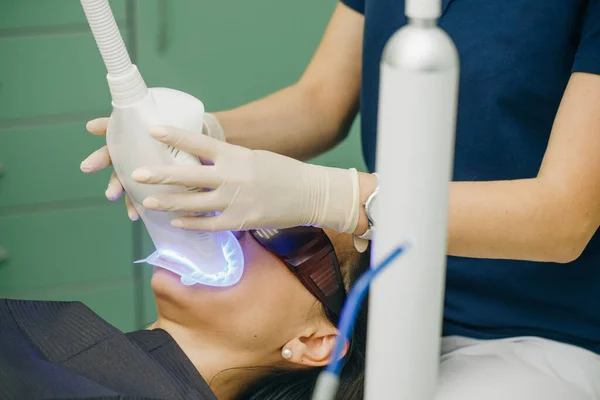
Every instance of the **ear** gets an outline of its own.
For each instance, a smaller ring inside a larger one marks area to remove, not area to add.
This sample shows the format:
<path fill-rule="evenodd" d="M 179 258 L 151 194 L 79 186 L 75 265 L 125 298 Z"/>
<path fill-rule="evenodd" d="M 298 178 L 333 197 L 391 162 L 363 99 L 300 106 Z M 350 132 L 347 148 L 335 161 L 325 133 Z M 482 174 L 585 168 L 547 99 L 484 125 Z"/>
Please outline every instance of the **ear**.
<path fill-rule="evenodd" d="M 335 346 L 339 333 L 335 327 L 329 326 L 321 327 L 315 331 L 307 331 L 287 343 L 282 349 L 288 349 L 292 351 L 292 356 L 286 361 L 308 367 L 317 367 L 326 366 L 331 360 Z M 344 357 L 347 352 L 349 347 L 347 342 L 340 357 Z"/>

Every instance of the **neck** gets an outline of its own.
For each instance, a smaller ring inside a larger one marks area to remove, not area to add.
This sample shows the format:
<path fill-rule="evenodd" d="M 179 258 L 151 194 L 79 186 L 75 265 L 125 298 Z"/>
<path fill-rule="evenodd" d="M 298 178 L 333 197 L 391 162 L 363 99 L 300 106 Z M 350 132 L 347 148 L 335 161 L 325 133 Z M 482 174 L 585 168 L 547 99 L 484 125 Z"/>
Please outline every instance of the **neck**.
<path fill-rule="evenodd" d="M 217 331 L 205 331 L 163 318 L 159 318 L 149 329 L 162 329 L 169 333 L 193 364 L 203 378 L 209 385 L 219 400 L 228 400 L 233 399 L 241 393 L 241 391 L 261 376 L 261 373 L 244 368 L 252 366 L 252 355 L 242 349 L 238 349 L 223 341 Z"/>

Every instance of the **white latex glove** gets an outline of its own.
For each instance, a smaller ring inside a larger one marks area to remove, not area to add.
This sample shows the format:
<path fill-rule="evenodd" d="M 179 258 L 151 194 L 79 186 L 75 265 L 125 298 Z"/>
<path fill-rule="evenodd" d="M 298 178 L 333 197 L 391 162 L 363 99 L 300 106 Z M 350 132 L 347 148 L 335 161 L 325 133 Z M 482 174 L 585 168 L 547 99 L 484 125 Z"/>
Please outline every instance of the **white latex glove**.
<path fill-rule="evenodd" d="M 243 230 L 258 228 L 283 228 L 302 225 L 311 225 L 351 233 L 356 229 L 359 211 L 359 188 L 357 171 L 311 165 L 272 152 L 253 150 L 219 141 L 203 135 L 199 135 L 172 127 L 159 126 L 150 128 L 150 133 L 155 139 L 206 160 L 212 161 L 213 165 L 151 166 L 135 170 L 132 176 L 137 182 L 151 184 L 171 184 L 214 190 L 147 197 L 143 203 L 144 207 L 154 210 L 206 213 L 220 211 L 221 215 L 213 216 L 184 217 L 173 221 L 173 226 L 186 229 L 206 231 Z"/>
<path fill-rule="evenodd" d="M 104 146 L 97 150 L 90 155 L 81 163 L 80 168 L 83 173 L 95 173 L 108 167 L 112 164 L 107 146 Z M 203 134 L 225 142 L 225 137 L 223 129 L 215 116 L 209 113 L 205 113 L 204 118 Z M 110 178 L 105 194 L 108 199 L 112 201 L 118 200 L 123 194 L 124 190 L 119 180 L 114 172 L 113 172 Z M 99 118 L 89 121 L 86 125 L 86 130 L 90 133 L 97 136 L 105 136 L 109 118 Z M 125 199 L 128 216 L 132 221 L 139 219 L 139 214 L 126 194 Z"/>

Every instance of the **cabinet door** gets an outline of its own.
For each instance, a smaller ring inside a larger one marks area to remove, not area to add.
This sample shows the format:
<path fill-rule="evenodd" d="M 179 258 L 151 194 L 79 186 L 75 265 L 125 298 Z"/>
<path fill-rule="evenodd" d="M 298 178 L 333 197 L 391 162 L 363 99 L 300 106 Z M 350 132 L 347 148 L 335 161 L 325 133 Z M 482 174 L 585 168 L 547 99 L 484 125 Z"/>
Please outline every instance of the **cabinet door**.
<path fill-rule="evenodd" d="M 85 131 L 85 119 L 78 122 L 4 130 L 0 129 L 0 165 L 2 169 L 0 176 L 0 208 L 47 203 L 81 200 L 92 200 L 107 204 L 104 193 L 112 168 L 92 175 L 87 175 L 81 172 L 79 166 L 82 160 L 93 151 L 105 144 L 104 138 L 91 135 Z"/>
<path fill-rule="evenodd" d="M 175 88 L 192 94 L 201 99 L 209 111 L 232 108 L 259 98 L 293 83 L 300 77 L 316 49 L 337 1 L 329 0 L 307 2 L 271 0 L 242 1 L 233 3 L 224 1 L 196 1 L 138 0 L 136 4 L 137 48 L 137 63 L 148 85 Z M 355 124 L 350 136 L 340 147 L 313 161 L 322 164 L 341 167 L 355 167 L 364 170 L 357 124 Z"/>
<path fill-rule="evenodd" d="M 127 218 L 123 204 L 104 206 L 92 206 L 69 210 L 59 210 L 19 215 L 0 216 L 0 248 L 4 249 L 5 255 L 0 263 L 0 297 L 10 297 L 16 295 L 26 295 L 30 298 L 35 298 L 37 294 L 51 288 L 55 289 L 60 286 L 66 289 L 78 286 L 118 281 L 131 278 L 133 273 L 133 232 L 132 223 Z"/>
<path fill-rule="evenodd" d="M 79 0 L 64 0 L 58 1 L 36 0 L 8 0 L 1 3 L 0 8 L 0 29 L 5 31 L 19 29 L 19 32 L 12 32 L 12 34 L 33 30 L 38 34 L 40 30 L 57 29 L 68 30 L 85 29 L 87 25 L 83 11 Z M 124 0 L 111 0 L 110 4 L 117 22 L 124 22 L 126 18 L 126 5 Z"/>
<path fill-rule="evenodd" d="M 0 38 L 0 53 L 2 57 L 0 64 L 0 128 L 27 123 L 27 119 L 45 117 L 69 116 L 81 114 L 92 116 L 100 116 L 108 114 L 110 107 L 110 96 L 106 78 L 106 70 L 91 33 L 84 33 Z"/>

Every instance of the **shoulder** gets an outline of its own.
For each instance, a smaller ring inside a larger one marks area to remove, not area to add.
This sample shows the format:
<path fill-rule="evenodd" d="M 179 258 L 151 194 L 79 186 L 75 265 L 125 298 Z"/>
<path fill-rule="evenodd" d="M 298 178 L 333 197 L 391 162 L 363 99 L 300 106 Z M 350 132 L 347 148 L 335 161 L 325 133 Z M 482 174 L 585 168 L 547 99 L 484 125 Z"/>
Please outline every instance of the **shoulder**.
<path fill-rule="evenodd" d="M 20 337 L 26 337 L 29 342 L 34 345 L 45 358 L 51 361 L 59 361 L 68 357 L 120 331 L 101 318 L 81 302 L 36 301 L 3 299 L 0 302 L 0 337 L 11 332 Z"/>
<path fill-rule="evenodd" d="M 93 312 L 81 302 L 40 301 L 11 299 L 0 299 L 0 315 L 7 316 L 16 321 L 35 320 L 39 323 L 43 323 L 46 321 L 53 321 L 59 316 L 67 314 L 88 314 Z"/>

